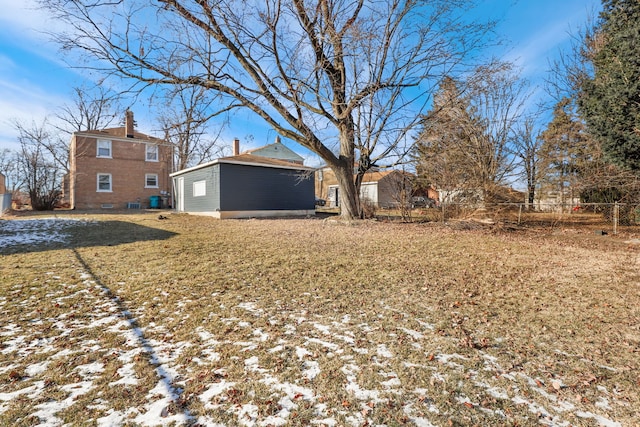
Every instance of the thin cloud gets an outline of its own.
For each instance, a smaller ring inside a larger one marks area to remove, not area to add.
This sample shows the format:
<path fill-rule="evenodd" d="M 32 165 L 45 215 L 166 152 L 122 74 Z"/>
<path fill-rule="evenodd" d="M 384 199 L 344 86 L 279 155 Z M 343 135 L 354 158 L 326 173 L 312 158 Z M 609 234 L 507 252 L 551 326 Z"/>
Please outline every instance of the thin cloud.
<path fill-rule="evenodd" d="M 77 75 L 64 64 L 57 52 L 56 46 L 48 40 L 42 29 L 51 29 L 52 25 L 50 17 L 38 9 L 32 0 L 17 2 L 13 0 L 0 0 L 0 7 L 3 12 L 0 16 L 0 37 L 8 50 L 0 55 L 0 119 L 0 149 L 6 148 L 17 149 L 17 133 L 12 123 L 16 120 L 25 123 L 41 123 L 56 108 L 68 101 L 68 93 L 74 80 L 78 79 Z"/>
<path fill-rule="evenodd" d="M 0 16 L 0 22 L 4 32 L 11 32 L 15 33 L 24 39 L 25 37 L 31 41 L 41 41 L 47 38 L 44 34 L 45 29 L 48 31 L 55 29 L 59 24 L 45 11 L 38 7 L 35 1 L 31 0 L 23 0 L 19 1 L 13 0 L 0 0 L 0 7 L 3 12 Z"/>
<path fill-rule="evenodd" d="M 567 29 L 567 22 L 558 22 L 543 28 L 524 42 L 519 46 L 508 53 L 505 59 L 508 61 L 514 62 L 522 67 L 524 75 L 537 75 L 546 68 L 547 62 L 547 58 L 563 44 L 568 38 Z"/>
<path fill-rule="evenodd" d="M 14 82 L 6 80 L 0 80 L 0 91 L 3 95 L 0 99 L 0 150 L 6 148 L 17 149 L 17 133 L 13 125 L 14 120 L 24 123 L 41 123 L 44 119 L 48 117 L 53 110 L 65 102 L 64 96 L 44 91 L 41 87 L 22 81 Z"/>
<path fill-rule="evenodd" d="M 14 69 L 16 68 L 16 64 L 14 60 L 11 58 L 7 56 L 0 53 L 0 72 L 4 73 Z"/>
<path fill-rule="evenodd" d="M 588 4 L 581 8 L 571 7 L 571 5 L 564 5 L 572 13 L 563 13 L 567 9 L 562 9 L 563 4 L 558 4 L 558 10 L 553 11 L 550 19 L 546 21 L 546 25 L 542 26 L 530 36 L 516 43 L 513 49 L 505 56 L 505 60 L 511 61 L 517 64 L 522 68 L 524 77 L 540 77 L 547 71 L 549 60 L 558 55 L 559 51 L 567 46 L 572 36 L 572 32 L 587 22 L 589 17 L 599 2 L 593 0 L 590 8 Z"/>

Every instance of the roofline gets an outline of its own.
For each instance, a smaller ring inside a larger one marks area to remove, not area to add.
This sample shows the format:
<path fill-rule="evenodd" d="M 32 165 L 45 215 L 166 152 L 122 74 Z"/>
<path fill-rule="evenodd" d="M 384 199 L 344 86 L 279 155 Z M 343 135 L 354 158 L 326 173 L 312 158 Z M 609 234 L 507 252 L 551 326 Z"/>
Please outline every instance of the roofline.
<path fill-rule="evenodd" d="M 251 154 L 257 151 L 276 145 L 280 145 L 284 147 L 290 152 L 298 158 L 304 161 L 306 159 L 305 158 L 294 151 L 281 142 L 275 142 L 259 147 L 250 149 L 243 152 L 242 154 Z"/>
<path fill-rule="evenodd" d="M 221 158 L 215 160 L 178 171 L 171 173 L 170 176 L 172 177 L 203 168 L 217 164 L 232 164 L 272 168 L 281 169 L 314 171 L 317 169 L 308 166 L 292 164 L 291 166 L 283 165 L 279 165 L 255 162 L 251 162 L 238 160 L 234 160 L 229 158 Z"/>
<path fill-rule="evenodd" d="M 155 142 L 157 141 L 164 144 L 157 144 L 160 145 L 171 145 L 164 140 L 156 137 L 144 134 L 142 134 L 146 136 L 144 138 L 134 137 L 122 137 L 113 135 L 106 133 L 102 133 L 102 131 L 77 131 L 72 134 L 73 137 L 79 136 L 86 137 L 93 137 L 101 139 L 107 139 L 126 142 Z"/>

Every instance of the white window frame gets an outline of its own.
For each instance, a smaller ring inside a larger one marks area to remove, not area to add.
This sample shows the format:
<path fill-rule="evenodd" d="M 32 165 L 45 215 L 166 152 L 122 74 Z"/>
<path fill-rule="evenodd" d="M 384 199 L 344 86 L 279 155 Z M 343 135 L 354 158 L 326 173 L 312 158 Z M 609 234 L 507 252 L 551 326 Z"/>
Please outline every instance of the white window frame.
<path fill-rule="evenodd" d="M 113 182 L 112 178 L 112 174 L 106 173 L 98 173 L 96 176 L 96 180 L 97 184 L 96 189 L 97 192 L 112 192 Z M 100 183 L 100 178 L 105 176 L 108 177 L 109 181 L 108 180 L 109 188 L 107 189 L 101 189 L 100 187 L 101 181 Z"/>
<path fill-rule="evenodd" d="M 159 146 L 156 144 L 152 144 L 148 143 L 146 144 L 145 155 L 145 161 L 152 162 L 158 162 L 159 160 Z"/>
<path fill-rule="evenodd" d="M 107 139 L 98 139 L 96 145 L 96 157 L 101 158 L 112 158 L 112 141 Z M 108 149 L 108 154 L 104 155 L 100 153 L 101 149 Z"/>
<path fill-rule="evenodd" d="M 206 196 L 206 180 L 200 180 L 202 181 L 197 181 L 193 182 L 193 197 L 201 197 Z"/>
<path fill-rule="evenodd" d="M 158 182 L 158 174 L 145 174 L 145 188 L 159 188 Z M 149 178 L 151 178 L 155 180 L 155 185 L 149 185 Z"/>

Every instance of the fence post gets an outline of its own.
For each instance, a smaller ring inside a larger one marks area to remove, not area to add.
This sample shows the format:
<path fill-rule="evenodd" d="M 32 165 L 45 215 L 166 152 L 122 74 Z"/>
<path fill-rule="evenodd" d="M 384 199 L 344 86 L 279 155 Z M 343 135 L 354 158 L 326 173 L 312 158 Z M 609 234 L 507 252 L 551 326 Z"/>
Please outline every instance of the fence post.
<path fill-rule="evenodd" d="M 616 235 L 617 233 L 618 224 L 619 220 L 619 205 L 617 201 L 616 201 L 614 205 L 613 216 L 613 234 Z"/>
<path fill-rule="evenodd" d="M 523 207 L 522 203 L 521 205 L 520 203 L 519 208 L 518 221 L 518 225 L 521 225 L 521 219 Z"/>

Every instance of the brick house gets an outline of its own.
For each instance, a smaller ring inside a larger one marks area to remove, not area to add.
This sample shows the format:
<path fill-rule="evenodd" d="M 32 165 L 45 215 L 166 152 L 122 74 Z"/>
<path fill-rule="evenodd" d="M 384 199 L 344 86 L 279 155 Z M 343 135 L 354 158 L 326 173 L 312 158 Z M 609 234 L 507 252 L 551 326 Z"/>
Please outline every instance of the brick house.
<path fill-rule="evenodd" d="M 125 115 L 125 123 L 123 127 L 77 132 L 73 133 L 70 145 L 70 171 L 65 187 L 65 196 L 72 209 L 114 209 L 160 207 L 171 205 L 169 197 L 171 188 L 169 174 L 172 170 L 173 158 L 173 148 L 163 140 L 135 131 L 133 113 L 128 110 Z"/>

